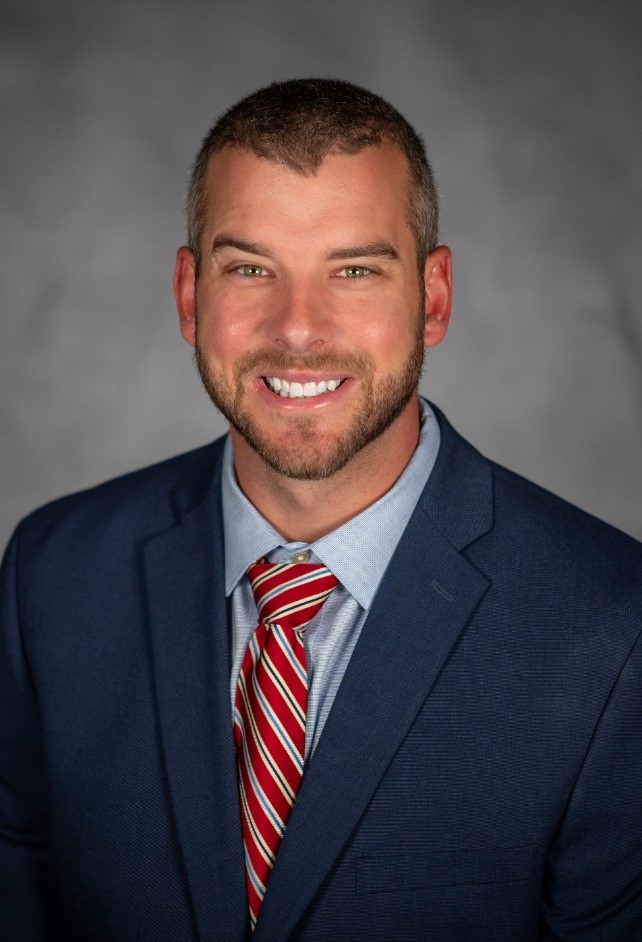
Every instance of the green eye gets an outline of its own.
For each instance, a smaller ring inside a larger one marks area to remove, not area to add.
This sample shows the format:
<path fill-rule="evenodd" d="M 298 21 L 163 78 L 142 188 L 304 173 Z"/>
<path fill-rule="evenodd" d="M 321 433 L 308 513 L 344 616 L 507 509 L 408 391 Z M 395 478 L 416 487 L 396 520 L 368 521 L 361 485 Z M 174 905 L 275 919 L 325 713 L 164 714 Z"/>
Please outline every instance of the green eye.
<path fill-rule="evenodd" d="M 264 269 L 259 266 L 250 264 L 240 266 L 238 270 L 243 276 L 248 277 L 261 277 L 264 271 Z"/>
<path fill-rule="evenodd" d="M 364 266 L 349 266 L 344 269 L 345 277 L 350 278 L 359 278 L 369 273 L 370 269 Z"/>

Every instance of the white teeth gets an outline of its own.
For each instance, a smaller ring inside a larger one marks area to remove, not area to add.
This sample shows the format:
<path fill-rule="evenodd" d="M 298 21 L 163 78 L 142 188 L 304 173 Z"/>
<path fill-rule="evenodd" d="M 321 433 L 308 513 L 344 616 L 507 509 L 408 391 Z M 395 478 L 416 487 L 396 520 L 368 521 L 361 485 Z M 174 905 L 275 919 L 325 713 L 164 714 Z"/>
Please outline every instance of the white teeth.
<path fill-rule="evenodd" d="M 340 386 L 342 381 L 338 379 L 325 381 L 321 381 L 317 383 L 309 381 L 304 384 L 297 382 L 292 382 L 276 377 L 265 377 L 266 383 L 270 389 L 284 398 L 311 398 L 322 394 L 328 391 L 334 391 Z"/>

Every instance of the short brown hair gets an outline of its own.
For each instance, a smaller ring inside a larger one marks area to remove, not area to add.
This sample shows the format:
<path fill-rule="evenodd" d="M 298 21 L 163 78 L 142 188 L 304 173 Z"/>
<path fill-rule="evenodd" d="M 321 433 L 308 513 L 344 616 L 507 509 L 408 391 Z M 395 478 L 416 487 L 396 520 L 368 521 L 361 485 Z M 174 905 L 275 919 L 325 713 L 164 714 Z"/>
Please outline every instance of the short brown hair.
<path fill-rule="evenodd" d="M 409 170 L 409 223 L 415 237 L 418 259 L 422 268 L 426 255 L 438 245 L 438 204 L 433 175 L 421 137 L 401 114 L 380 96 L 346 81 L 314 78 L 277 82 L 258 90 L 231 107 L 208 132 L 197 155 L 190 177 L 186 204 L 188 244 L 195 257 L 197 269 L 200 265 L 200 242 L 204 225 L 207 169 L 212 156 L 227 146 L 244 149 L 268 160 L 280 163 L 303 175 L 314 173 L 329 153 L 354 154 L 366 147 L 388 142 L 397 146 L 406 158 Z"/>

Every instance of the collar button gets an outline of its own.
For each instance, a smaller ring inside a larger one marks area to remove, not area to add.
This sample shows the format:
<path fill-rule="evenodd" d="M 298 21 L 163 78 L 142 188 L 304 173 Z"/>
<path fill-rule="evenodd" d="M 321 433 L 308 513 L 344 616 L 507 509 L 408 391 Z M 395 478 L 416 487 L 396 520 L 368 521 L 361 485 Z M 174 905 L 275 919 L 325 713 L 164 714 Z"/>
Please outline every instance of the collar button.
<path fill-rule="evenodd" d="M 296 552 L 292 557 L 290 561 L 293 563 L 309 563 L 311 556 L 311 551 L 307 550 Z"/>

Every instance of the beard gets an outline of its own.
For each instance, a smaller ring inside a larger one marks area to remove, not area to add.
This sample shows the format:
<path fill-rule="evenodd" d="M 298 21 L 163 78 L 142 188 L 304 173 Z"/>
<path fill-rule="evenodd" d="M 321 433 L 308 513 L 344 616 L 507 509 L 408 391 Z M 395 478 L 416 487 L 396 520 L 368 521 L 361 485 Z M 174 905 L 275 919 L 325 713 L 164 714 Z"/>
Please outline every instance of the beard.
<path fill-rule="evenodd" d="M 424 319 L 423 304 L 410 352 L 400 369 L 374 382 L 375 367 L 371 358 L 363 353 L 335 353 L 327 351 L 295 356 L 285 351 L 252 351 L 239 358 L 235 365 L 233 383 L 229 381 L 209 363 L 199 338 L 198 319 L 196 325 L 195 361 L 204 387 L 214 405 L 266 464 L 278 474 L 292 479 L 309 481 L 327 479 L 342 469 L 363 449 L 382 435 L 401 414 L 417 389 L 423 368 L 424 350 L 423 341 Z M 323 371 L 328 377 L 347 375 L 357 378 L 363 391 L 362 400 L 344 430 L 331 434 L 325 430 L 322 418 L 314 415 L 288 415 L 267 431 L 260 427 L 247 404 L 244 380 L 255 375 L 278 376 L 286 369 Z"/>

